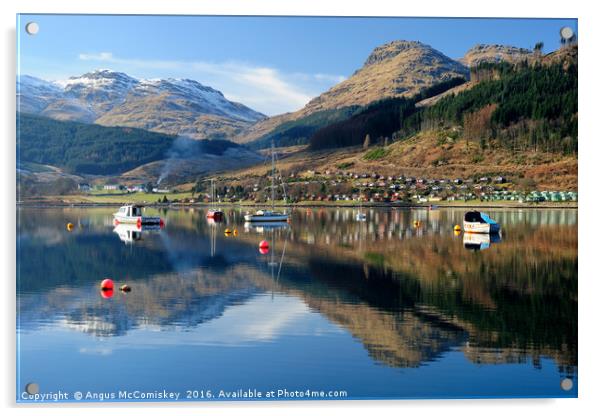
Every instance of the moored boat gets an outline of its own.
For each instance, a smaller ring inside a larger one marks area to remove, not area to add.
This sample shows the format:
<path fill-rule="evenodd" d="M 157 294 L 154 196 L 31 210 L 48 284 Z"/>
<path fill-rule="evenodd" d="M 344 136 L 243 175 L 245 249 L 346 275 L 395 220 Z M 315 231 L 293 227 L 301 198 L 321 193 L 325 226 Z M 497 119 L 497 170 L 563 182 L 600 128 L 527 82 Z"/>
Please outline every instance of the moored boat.
<path fill-rule="evenodd" d="M 464 224 L 464 232 L 469 233 L 475 233 L 492 234 L 499 233 L 501 229 L 500 225 L 486 214 L 478 211 L 470 211 L 466 213 L 465 212 L 463 226 Z"/>
<path fill-rule="evenodd" d="M 274 181 L 276 173 L 275 160 L 274 144 L 272 141 L 271 154 L 272 159 L 271 180 L 271 200 L 272 210 L 259 210 L 254 214 L 250 213 L 246 213 L 244 216 L 245 222 L 285 222 L 289 220 L 289 215 L 285 212 L 280 212 L 274 211 L 275 196 L 275 186 Z"/>
<path fill-rule="evenodd" d="M 286 222 L 288 219 L 288 214 L 279 212 L 275 212 L 270 210 L 259 210 L 254 214 L 248 213 L 244 216 L 245 222 Z"/>
<path fill-rule="evenodd" d="M 114 220 L 116 225 L 121 223 L 125 223 L 143 225 L 152 225 L 150 224 L 160 225 L 162 222 L 161 218 L 157 216 L 144 216 L 142 211 L 144 206 L 132 204 L 121 206 L 118 211 L 113 214 Z"/>
<path fill-rule="evenodd" d="M 207 212 L 206 217 L 212 219 L 217 222 L 221 221 L 223 217 L 223 211 L 217 208 L 215 202 L 215 194 L 216 192 L 214 179 L 211 179 L 211 207 Z"/>

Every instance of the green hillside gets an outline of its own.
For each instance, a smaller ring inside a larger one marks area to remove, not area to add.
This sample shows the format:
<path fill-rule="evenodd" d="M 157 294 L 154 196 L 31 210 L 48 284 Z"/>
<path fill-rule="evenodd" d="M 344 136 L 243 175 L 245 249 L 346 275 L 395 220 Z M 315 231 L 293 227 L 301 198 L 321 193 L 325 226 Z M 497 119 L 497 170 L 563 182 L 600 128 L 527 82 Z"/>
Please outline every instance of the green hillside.
<path fill-rule="evenodd" d="M 191 158 L 203 153 L 221 155 L 227 148 L 240 146 L 232 142 L 221 140 L 194 140 L 128 127 L 110 127 L 66 121 L 60 121 L 19 112 L 17 116 L 17 153 L 19 162 L 29 162 L 60 167 L 68 172 L 76 174 L 87 174 L 110 175 L 119 174 L 147 163 L 173 156 L 184 158 Z"/>

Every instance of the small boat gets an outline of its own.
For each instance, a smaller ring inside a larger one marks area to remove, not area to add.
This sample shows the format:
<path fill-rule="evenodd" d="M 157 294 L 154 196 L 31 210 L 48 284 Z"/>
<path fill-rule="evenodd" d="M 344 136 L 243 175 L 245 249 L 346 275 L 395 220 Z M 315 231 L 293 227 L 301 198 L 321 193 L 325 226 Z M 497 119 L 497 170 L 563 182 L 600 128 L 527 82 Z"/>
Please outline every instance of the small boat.
<path fill-rule="evenodd" d="M 356 215 L 356 221 L 361 222 L 367 221 L 366 220 L 366 215 L 363 211 L 363 196 L 361 193 L 359 199 L 360 204 L 359 205 L 359 209 Z"/>
<path fill-rule="evenodd" d="M 143 216 L 142 213 L 143 206 L 131 204 L 122 206 L 117 212 L 113 214 L 115 225 L 122 223 L 127 223 L 140 225 L 160 225 L 162 222 L 161 218 L 157 216 Z"/>
<path fill-rule="evenodd" d="M 464 232 L 469 233 L 475 233 L 492 234 L 499 233 L 501 229 L 500 225 L 492 219 L 486 214 L 478 211 L 470 211 L 465 213 L 464 220 Z"/>
<path fill-rule="evenodd" d="M 244 216 L 245 222 L 284 222 L 288 221 L 288 214 L 269 210 L 259 210 L 254 214 L 248 213 Z"/>
<path fill-rule="evenodd" d="M 274 181 L 276 174 L 275 159 L 274 144 L 272 141 L 271 154 L 272 158 L 271 181 L 271 194 L 272 210 L 258 210 L 255 214 L 247 213 L 244 216 L 245 222 L 284 222 L 288 221 L 289 217 L 288 213 L 274 211 L 275 196 L 275 186 Z"/>
<path fill-rule="evenodd" d="M 436 210 L 440 207 L 438 205 L 432 204 L 430 205 L 429 205 L 428 209 L 431 210 Z"/>
<path fill-rule="evenodd" d="M 206 217 L 210 219 L 212 219 L 216 222 L 218 222 L 222 220 L 224 214 L 222 210 L 218 209 L 215 205 L 215 192 L 216 194 L 214 179 L 211 179 L 211 207 L 207 212 Z"/>

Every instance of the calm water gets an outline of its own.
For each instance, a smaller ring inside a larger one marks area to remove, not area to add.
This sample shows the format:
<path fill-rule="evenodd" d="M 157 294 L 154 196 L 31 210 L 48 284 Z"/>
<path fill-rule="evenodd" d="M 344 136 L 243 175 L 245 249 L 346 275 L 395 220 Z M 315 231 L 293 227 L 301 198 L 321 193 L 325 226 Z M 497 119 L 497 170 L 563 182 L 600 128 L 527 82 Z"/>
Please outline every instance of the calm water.
<path fill-rule="evenodd" d="M 487 210 L 503 226 L 502 240 L 454 235 L 453 224 L 461 224 L 463 210 L 443 209 L 429 212 L 425 210 L 368 209 L 366 222 L 356 222 L 353 209 L 294 209 L 290 226 L 283 228 L 244 228 L 241 209 L 227 210 L 223 224 L 209 224 L 202 209 L 146 210 L 146 215 L 161 215 L 167 225 L 161 230 L 138 230 L 111 224 L 112 208 L 18 209 L 18 401 L 30 401 L 21 394 L 28 383 L 38 383 L 41 393 L 78 392 L 98 400 L 159 400 L 158 392 L 179 393 L 179 400 L 191 400 L 220 399 L 219 394 L 252 390 L 287 398 L 296 392 L 323 392 L 348 398 L 544 397 L 577 397 L 577 210 Z M 106 276 L 132 287 L 131 293 L 115 292 L 112 297 L 102 297 L 98 285 Z M 261 239 L 271 243 L 267 254 L 257 250 Z M 561 389 L 561 382 L 568 378 L 574 385 L 569 391 Z M 76 225 L 71 233 L 65 229 L 68 221 Z M 226 227 L 237 231 L 226 237 Z"/>

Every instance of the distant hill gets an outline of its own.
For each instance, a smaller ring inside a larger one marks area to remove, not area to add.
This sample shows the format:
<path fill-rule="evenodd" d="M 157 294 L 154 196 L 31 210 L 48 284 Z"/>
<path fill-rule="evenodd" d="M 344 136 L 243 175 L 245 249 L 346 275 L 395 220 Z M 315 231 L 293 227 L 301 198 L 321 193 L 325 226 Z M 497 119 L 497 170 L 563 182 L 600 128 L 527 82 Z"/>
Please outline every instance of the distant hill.
<path fill-rule="evenodd" d="M 221 92 L 190 79 L 136 79 L 124 73 L 108 70 L 97 70 L 64 81 L 50 82 L 26 75 L 20 76 L 17 81 L 17 91 L 19 112 L 35 114 L 59 120 L 76 121 L 112 126 L 125 126 L 200 139 L 213 138 L 222 139 L 236 134 L 265 116 L 239 103 L 232 102 L 226 99 Z"/>
<path fill-rule="evenodd" d="M 29 162 L 38 164 L 55 166 L 73 174 L 117 175 L 148 163 L 173 158 L 189 159 L 209 156 L 220 157 L 230 149 L 237 149 L 241 146 L 229 141 L 219 140 L 193 140 L 127 127 L 108 127 L 69 121 L 59 121 L 29 114 L 19 113 L 17 117 L 17 153 L 19 162 Z"/>
<path fill-rule="evenodd" d="M 456 78 L 468 78 L 469 71 L 466 66 L 429 46 L 420 42 L 399 40 L 382 45 L 374 49 L 365 62 L 352 76 L 312 100 L 301 110 L 262 120 L 232 139 L 240 144 L 257 140 L 264 140 L 275 133 L 277 128 L 285 123 L 293 123 L 297 120 L 297 125 L 303 124 L 302 119 L 318 112 L 338 110 L 355 106 L 361 107 L 386 98 L 411 97 L 436 84 Z"/>

